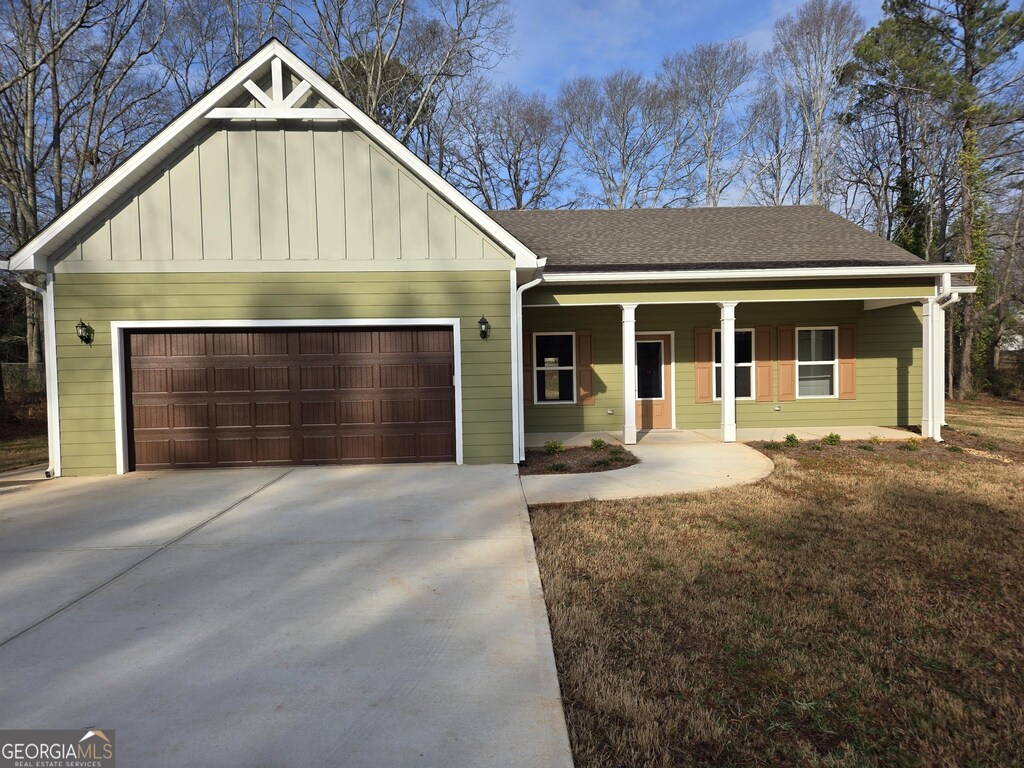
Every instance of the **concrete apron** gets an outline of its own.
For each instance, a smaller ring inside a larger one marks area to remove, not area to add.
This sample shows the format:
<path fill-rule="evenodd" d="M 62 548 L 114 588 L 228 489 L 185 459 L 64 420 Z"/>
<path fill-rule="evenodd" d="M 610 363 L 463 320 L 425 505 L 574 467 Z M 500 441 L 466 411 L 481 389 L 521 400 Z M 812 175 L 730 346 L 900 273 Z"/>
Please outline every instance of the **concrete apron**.
<path fill-rule="evenodd" d="M 126 766 L 351 765 L 572 765 L 551 643 L 526 509 L 513 467 L 419 466 L 154 473 L 112 478 L 53 481 L 0 497 L 0 723 L 7 728 L 96 726 L 117 730 L 118 756 Z"/>
<path fill-rule="evenodd" d="M 668 495 L 727 487 L 755 482 L 768 476 L 774 469 L 774 463 L 761 453 L 740 443 L 724 444 L 714 439 L 691 432 L 664 431 L 643 433 L 636 445 L 628 448 L 640 459 L 640 463 L 626 468 L 602 472 L 561 475 L 529 475 L 520 477 L 528 504 L 560 503 L 596 499 L 605 500 Z M 572 436 L 567 444 L 589 444 L 586 434 Z M 607 439 L 606 434 L 595 435 Z"/>

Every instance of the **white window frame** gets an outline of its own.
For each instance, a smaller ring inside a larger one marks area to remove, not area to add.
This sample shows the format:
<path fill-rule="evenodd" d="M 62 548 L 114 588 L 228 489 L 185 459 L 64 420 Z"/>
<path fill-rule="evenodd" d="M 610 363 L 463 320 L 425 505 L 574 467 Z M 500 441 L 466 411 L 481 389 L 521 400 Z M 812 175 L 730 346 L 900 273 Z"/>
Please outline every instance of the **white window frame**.
<path fill-rule="evenodd" d="M 750 367 L 750 395 L 745 397 L 735 396 L 736 401 L 752 401 L 756 399 L 756 341 L 755 328 L 735 328 L 735 334 L 744 333 L 751 333 L 751 363 L 734 363 L 735 368 Z M 716 347 L 714 343 L 716 336 L 720 338 L 721 330 L 713 327 L 712 346 L 713 367 L 712 371 L 713 401 L 721 401 L 721 394 L 718 390 L 716 372 L 720 370 L 722 366 L 721 362 L 717 360 L 715 351 Z"/>
<path fill-rule="evenodd" d="M 794 332 L 794 358 L 795 387 L 797 399 L 838 399 L 839 385 L 839 349 L 838 326 L 798 326 Z M 833 347 L 835 356 L 832 362 L 833 367 L 832 394 L 828 395 L 802 395 L 800 391 L 800 366 L 827 365 L 830 361 L 799 361 L 799 335 L 801 331 L 833 331 Z"/>
<path fill-rule="evenodd" d="M 562 405 L 577 404 L 578 400 L 577 377 L 576 371 L 577 365 L 577 354 L 576 335 L 575 331 L 555 331 L 551 332 L 534 332 L 531 346 L 532 362 L 531 366 L 533 379 L 532 385 L 533 391 L 533 401 L 535 405 Z M 571 336 L 572 342 L 572 366 L 560 366 L 554 367 L 537 365 L 537 339 L 541 336 Z M 540 371 L 561 371 L 571 369 L 573 382 L 572 390 L 573 394 L 573 400 L 539 400 L 536 373 Z"/>

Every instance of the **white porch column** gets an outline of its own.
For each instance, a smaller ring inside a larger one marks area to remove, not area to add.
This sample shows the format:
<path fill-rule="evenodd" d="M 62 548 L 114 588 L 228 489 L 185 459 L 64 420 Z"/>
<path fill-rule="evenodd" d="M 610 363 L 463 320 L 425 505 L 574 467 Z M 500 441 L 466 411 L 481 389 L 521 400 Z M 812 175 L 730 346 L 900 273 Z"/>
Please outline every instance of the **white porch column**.
<path fill-rule="evenodd" d="M 946 426 L 945 413 L 946 385 L 946 310 L 937 304 L 933 318 L 934 325 L 933 332 L 933 338 L 936 348 L 935 360 L 934 385 L 933 389 L 935 401 L 934 406 L 935 419 L 934 428 L 936 439 L 941 440 L 941 427 Z"/>
<path fill-rule="evenodd" d="M 922 406 L 921 433 L 923 438 L 932 438 L 935 434 L 935 408 L 934 399 L 936 364 L 935 358 L 937 349 L 942 349 L 934 337 L 935 327 L 934 314 L 942 311 L 937 307 L 935 299 L 929 299 L 923 302 L 922 331 Z"/>
<path fill-rule="evenodd" d="M 636 370 L 635 310 L 638 304 L 622 304 L 622 337 L 623 347 L 622 351 L 624 400 L 623 404 L 624 436 L 624 443 L 628 445 L 634 445 L 637 441 L 636 408 L 636 395 L 637 391 Z"/>
<path fill-rule="evenodd" d="M 736 418 L 735 377 L 735 309 L 738 302 L 723 302 L 719 304 L 721 310 L 720 329 L 721 355 L 721 431 L 723 442 L 735 442 L 737 429 Z"/>

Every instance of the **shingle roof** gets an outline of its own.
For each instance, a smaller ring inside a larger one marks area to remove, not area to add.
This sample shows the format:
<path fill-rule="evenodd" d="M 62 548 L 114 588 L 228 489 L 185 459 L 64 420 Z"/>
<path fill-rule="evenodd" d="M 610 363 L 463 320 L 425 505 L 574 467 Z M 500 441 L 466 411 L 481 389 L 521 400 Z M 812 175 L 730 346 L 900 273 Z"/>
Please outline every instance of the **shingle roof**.
<path fill-rule="evenodd" d="M 495 211 L 488 214 L 535 253 L 548 259 L 546 271 L 557 272 L 651 270 L 922 265 L 923 260 L 820 206 L 667 209 Z"/>

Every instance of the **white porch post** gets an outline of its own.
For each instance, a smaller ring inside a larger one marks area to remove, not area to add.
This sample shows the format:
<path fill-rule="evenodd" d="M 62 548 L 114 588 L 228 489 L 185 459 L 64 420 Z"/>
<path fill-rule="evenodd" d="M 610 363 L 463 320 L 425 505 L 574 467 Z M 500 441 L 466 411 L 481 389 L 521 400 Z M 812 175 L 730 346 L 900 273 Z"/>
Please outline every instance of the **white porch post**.
<path fill-rule="evenodd" d="M 735 314 L 736 302 L 723 302 L 719 304 L 721 309 L 720 330 L 721 354 L 721 430 L 723 442 L 735 442 L 737 429 L 736 418 L 735 379 Z"/>
<path fill-rule="evenodd" d="M 937 303 L 933 318 L 933 338 L 936 349 L 933 389 L 935 401 L 933 410 L 935 414 L 934 429 L 936 439 L 941 441 L 941 427 L 945 426 L 946 370 L 945 364 L 946 360 L 946 310 Z"/>
<path fill-rule="evenodd" d="M 937 307 L 935 299 L 929 299 L 923 302 L 922 331 L 922 406 L 921 433 L 923 438 L 932 438 L 935 434 L 935 408 L 934 399 L 936 364 L 935 360 L 936 350 L 940 348 L 934 337 L 935 327 L 934 314 L 942 311 Z"/>
<path fill-rule="evenodd" d="M 624 443 L 628 445 L 634 445 L 637 441 L 636 408 L 636 395 L 637 389 L 636 376 L 635 312 L 637 304 L 622 304 L 622 337 L 623 347 L 622 351 L 624 400 L 623 404 L 624 436 Z"/>

